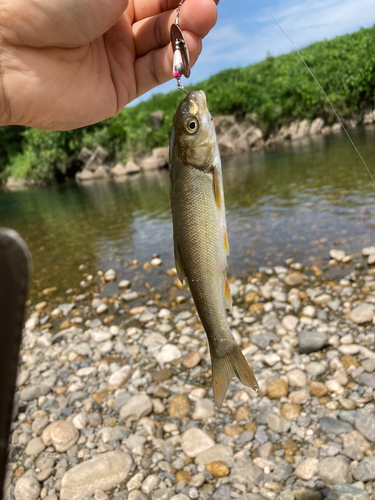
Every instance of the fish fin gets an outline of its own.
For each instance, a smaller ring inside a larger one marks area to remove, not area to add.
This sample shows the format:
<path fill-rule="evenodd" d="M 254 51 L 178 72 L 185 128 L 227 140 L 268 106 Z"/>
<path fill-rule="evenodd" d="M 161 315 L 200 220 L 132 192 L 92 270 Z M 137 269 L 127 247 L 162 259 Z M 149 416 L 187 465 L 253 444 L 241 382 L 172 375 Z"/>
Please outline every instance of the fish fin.
<path fill-rule="evenodd" d="M 229 284 L 227 279 L 225 279 L 224 284 L 224 304 L 227 309 L 231 310 L 232 308 L 232 299 Z"/>
<path fill-rule="evenodd" d="M 228 239 L 227 230 L 226 226 L 223 225 L 223 230 L 224 246 L 225 254 L 228 256 L 230 253 L 230 251 Z"/>
<path fill-rule="evenodd" d="M 176 241 L 174 241 L 174 246 L 175 262 L 178 278 L 180 279 L 181 283 L 183 283 L 185 278 L 185 273 L 184 271 L 182 258 L 180 252 L 179 247 Z"/>
<path fill-rule="evenodd" d="M 212 167 L 213 175 L 213 186 L 216 205 L 220 211 L 222 207 L 223 199 L 221 185 L 221 175 L 219 170 L 215 165 Z"/>
<path fill-rule="evenodd" d="M 230 382 L 233 376 L 236 375 L 243 384 L 258 392 L 259 388 L 256 379 L 239 346 L 234 342 L 232 351 L 225 356 L 220 358 L 211 350 L 212 368 L 212 373 L 214 397 L 217 408 L 220 407 L 223 401 Z"/>

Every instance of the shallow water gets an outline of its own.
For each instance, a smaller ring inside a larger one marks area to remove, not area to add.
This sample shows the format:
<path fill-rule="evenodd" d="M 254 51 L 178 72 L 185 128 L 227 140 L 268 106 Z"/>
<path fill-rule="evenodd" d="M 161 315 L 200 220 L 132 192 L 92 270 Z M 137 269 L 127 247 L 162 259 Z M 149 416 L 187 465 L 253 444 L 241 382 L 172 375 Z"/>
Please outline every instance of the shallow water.
<path fill-rule="evenodd" d="M 285 258 L 292 257 L 306 265 L 328 263 L 330 248 L 337 247 L 351 254 L 375 242 L 375 186 L 343 132 L 334 135 L 303 139 L 297 142 L 282 144 L 272 150 L 261 150 L 223 161 L 224 182 L 230 250 L 229 275 L 244 276 L 249 269 L 265 265 L 283 265 Z M 0 194 L 0 225 L 18 230 L 31 249 L 34 265 L 32 295 L 46 287 L 57 286 L 60 292 L 78 285 L 84 274 L 114 267 L 126 278 L 161 286 L 165 280 L 165 269 L 174 266 L 169 195 L 168 174 L 167 170 L 137 176 L 120 183 L 112 182 L 101 182 L 80 186 L 74 184 Z M 351 130 L 352 136 L 375 176 L 375 131 L 373 127 Z M 163 267 L 144 272 L 140 266 L 135 269 L 131 262 L 135 258 L 141 263 L 151 260 L 153 253 L 159 254 L 163 261 Z M 82 264 L 86 265 L 85 271 L 77 269 Z M 336 273 L 345 274 L 345 270 L 336 269 Z"/>

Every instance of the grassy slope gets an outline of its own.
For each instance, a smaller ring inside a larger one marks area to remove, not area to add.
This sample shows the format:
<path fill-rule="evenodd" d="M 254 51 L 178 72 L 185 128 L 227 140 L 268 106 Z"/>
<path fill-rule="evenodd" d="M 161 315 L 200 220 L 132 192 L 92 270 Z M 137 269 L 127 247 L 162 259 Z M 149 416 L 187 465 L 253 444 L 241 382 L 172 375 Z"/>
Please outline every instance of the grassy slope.
<path fill-rule="evenodd" d="M 147 151 L 154 147 L 167 144 L 174 112 L 182 97 L 181 92 L 176 91 L 166 94 L 158 94 L 134 107 L 125 108 L 119 115 L 96 125 L 69 132 L 48 132 L 20 127 L 5 127 L 0 130 L 0 183 L 7 175 L 38 180 L 52 180 L 58 172 L 63 174 L 71 167 L 78 152 L 84 146 L 94 149 L 99 144 L 107 148 L 113 157 L 125 161 L 130 151 Z M 256 113 L 260 127 L 267 133 L 298 118 L 312 119 L 319 116 L 324 117 L 329 122 L 335 121 L 333 113 L 320 90 L 295 52 L 274 58 L 270 57 L 258 64 L 223 71 L 194 86 L 205 91 L 212 115 Z M 343 117 L 350 117 L 373 105 L 375 98 L 375 27 L 362 29 L 352 34 L 313 44 L 300 52 L 329 96 L 339 114 Z M 165 117 L 164 122 L 158 130 L 150 124 L 150 114 L 157 110 L 163 110 Z"/>

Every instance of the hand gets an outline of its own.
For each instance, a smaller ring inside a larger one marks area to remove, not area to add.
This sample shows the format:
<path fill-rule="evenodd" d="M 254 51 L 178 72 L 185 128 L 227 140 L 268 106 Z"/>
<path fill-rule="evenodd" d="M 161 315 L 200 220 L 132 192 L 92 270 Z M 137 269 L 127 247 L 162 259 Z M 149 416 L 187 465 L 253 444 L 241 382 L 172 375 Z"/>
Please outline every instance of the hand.
<path fill-rule="evenodd" d="M 19 124 L 49 130 L 67 130 L 92 124 L 115 115 L 127 104 L 154 87 L 171 79 L 172 55 L 169 32 L 171 24 L 175 21 L 177 0 L 0 0 L 0 125 Z M 184 33 L 190 53 L 191 63 L 195 62 L 201 50 L 201 40 L 216 23 L 216 6 L 213 0 L 186 0 L 180 11 L 180 26 Z"/>

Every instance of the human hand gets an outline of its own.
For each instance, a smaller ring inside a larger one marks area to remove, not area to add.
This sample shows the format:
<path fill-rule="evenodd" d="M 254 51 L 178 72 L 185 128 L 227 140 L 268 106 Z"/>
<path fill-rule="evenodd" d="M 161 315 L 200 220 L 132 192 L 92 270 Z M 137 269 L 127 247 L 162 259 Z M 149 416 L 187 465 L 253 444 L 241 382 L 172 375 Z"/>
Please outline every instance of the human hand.
<path fill-rule="evenodd" d="M 171 79 L 173 54 L 170 43 L 170 26 L 175 20 L 178 0 L 33 0 L 0 0 L 0 125 L 23 125 L 49 130 L 68 130 L 92 124 L 115 115 L 128 103 L 149 90 Z M 201 40 L 216 23 L 216 6 L 213 0 L 186 0 L 180 10 L 180 26 L 183 31 L 190 53 L 191 63 L 194 64 L 201 50 Z"/>

